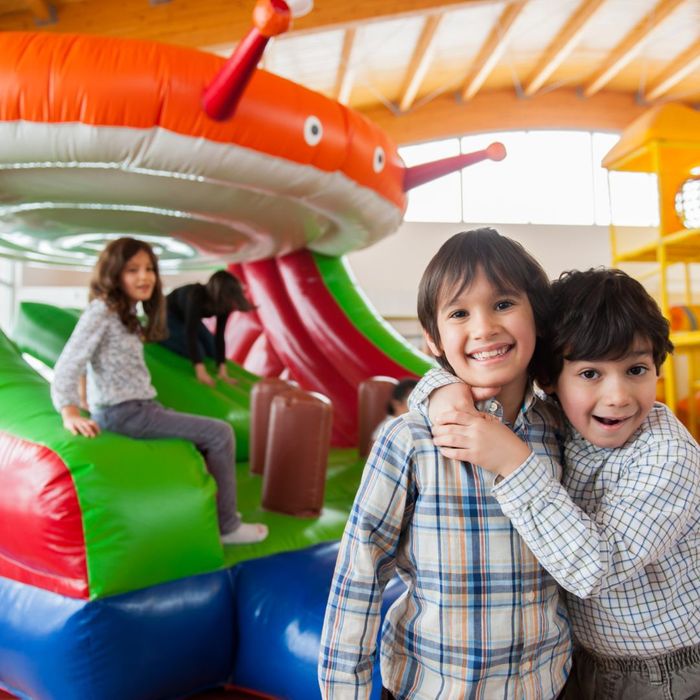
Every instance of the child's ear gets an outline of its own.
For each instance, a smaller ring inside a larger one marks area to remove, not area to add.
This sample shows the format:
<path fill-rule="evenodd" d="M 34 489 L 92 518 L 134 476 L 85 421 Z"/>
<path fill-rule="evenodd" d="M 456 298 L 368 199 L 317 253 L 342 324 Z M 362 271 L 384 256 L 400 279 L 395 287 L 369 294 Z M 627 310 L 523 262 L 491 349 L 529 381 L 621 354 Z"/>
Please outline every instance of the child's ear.
<path fill-rule="evenodd" d="M 425 341 L 430 351 L 434 357 L 438 358 L 443 354 L 441 349 L 438 344 L 434 342 L 430 335 L 425 331 L 423 331 Z"/>

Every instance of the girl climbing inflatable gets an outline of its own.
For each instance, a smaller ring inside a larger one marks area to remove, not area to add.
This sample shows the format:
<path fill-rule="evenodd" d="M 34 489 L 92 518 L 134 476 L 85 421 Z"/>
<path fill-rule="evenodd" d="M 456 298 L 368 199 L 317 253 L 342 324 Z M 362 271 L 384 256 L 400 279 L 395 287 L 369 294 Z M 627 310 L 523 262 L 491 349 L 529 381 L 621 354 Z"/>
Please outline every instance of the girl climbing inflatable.
<path fill-rule="evenodd" d="M 242 523 L 236 507 L 236 494 L 234 436 L 231 427 L 223 421 L 166 409 L 155 400 L 156 393 L 144 359 L 143 342 L 165 337 L 164 302 L 156 255 L 147 243 L 131 238 L 120 238 L 108 244 L 97 261 L 90 285 L 90 302 L 56 363 L 52 394 L 54 406 L 61 413 L 65 427 L 74 434 L 95 437 L 102 428 L 136 438 L 181 438 L 192 441 L 203 455 L 208 470 L 217 483 L 217 505 L 221 537 L 223 544 L 239 544 L 263 541 L 267 536 L 267 526 L 257 523 Z M 80 415 L 78 389 L 80 377 L 86 372 L 90 418 Z M 144 327 L 138 319 L 136 306 L 141 303 L 147 320 Z"/>

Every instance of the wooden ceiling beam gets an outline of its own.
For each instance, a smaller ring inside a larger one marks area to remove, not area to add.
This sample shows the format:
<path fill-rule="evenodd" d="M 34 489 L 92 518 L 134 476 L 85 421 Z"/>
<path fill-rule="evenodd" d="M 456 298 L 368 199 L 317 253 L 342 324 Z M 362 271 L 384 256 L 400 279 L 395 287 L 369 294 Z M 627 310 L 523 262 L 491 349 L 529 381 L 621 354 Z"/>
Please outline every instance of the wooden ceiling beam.
<path fill-rule="evenodd" d="M 230 0 L 174 0 L 168 3 L 151 5 L 145 0 L 84 0 L 80 2 L 67 2 L 61 5 L 59 23 L 41 29 L 51 31 L 85 33 L 153 40 L 196 48 L 230 45 L 242 38 L 252 25 L 253 0 L 234 2 Z M 323 0 L 318 2 L 312 12 L 294 22 L 291 33 L 304 33 L 346 28 L 376 21 L 456 10 L 471 6 L 490 4 L 503 4 L 504 0 L 378 0 Z M 28 11 L 0 14 L 0 31 L 36 30 L 32 13 Z M 518 0 L 523 4 L 529 0 Z"/>
<path fill-rule="evenodd" d="M 352 52 L 356 36 L 356 28 L 349 28 L 345 30 L 339 66 L 334 93 L 336 100 L 345 105 L 349 104 L 349 101 L 354 81 L 354 72 L 352 68 Z"/>
<path fill-rule="evenodd" d="M 425 76 L 432 59 L 435 37 L 444 13 L 427 16 L 411 60 L 400 92 L 399 105 L 399 111 L 406 112 L 412 106 L 419 88 Z"/>
<path fill-rule="evenodd" d="M 635 26 L 618 44 L 611 52 L 600 67 L 584 86 L 583 92 L 586 97 L 592 96 L 602 88 L 634 58 L 641 50 L 645 41 L 651 33 L 655 29 L 677 8 L 687 0 L 660 0 L 653 9 L 638 22 Z"/>
<path fill-rule="evenodd" d="M 655 100 L 666 94 L 674 86 L 695 70 L 700 68 L 700 39 L 697 39 L 689 48 L 684 51 L 675 59 L 658 75 L 650 85 L 644 97 L 650 101 Z"/>
<path fill-rule="evenodd" d="M 461 97 L 462 101 L 470 100 L 479 90 L 491 71 L 505 51 L 516 20 L 524 8 L 524 4 L 520 2 L 512 2 L 506 6 L 489 34 L 472 65 L 468 76 L 461 91 Z"/>
<path fill-rule="evenodd" d="M 524 86 L 523 90 L 525 95 L 529 97 L 534 95 L 542 86 L 578 43 L 589 21 L 607 0 L 583 0 L 579 6 L 543 53 L 534 70 Z"/>
<path fill-rule="evenodd" d="M 56 16 L 54 7 L 46 0 L 23 0 L 33 16 L 36 22 L 44 24 L 52 23 L 56 21 Z"/>
<path fill-rule="evenodd" d="M 575 89 L 562 89 L 536 95 L 530 99 L 518 98 L 511 89 L 479 93 L 468 103 L 459 103 L 449 94 L 442 95 L 413 111 L 397 116 L 382 106 L 359 110 L 380 127 L 398 144 L 403 145 L 422 141 L 460 136 L 465 134 L 508 130 L 569 128 L 573 129 L 622 131 L 635 119 L 648 110 L 648 106 L 641 104 L 633 94 L 604 91 L 589 99 L 583 100 Z"/>

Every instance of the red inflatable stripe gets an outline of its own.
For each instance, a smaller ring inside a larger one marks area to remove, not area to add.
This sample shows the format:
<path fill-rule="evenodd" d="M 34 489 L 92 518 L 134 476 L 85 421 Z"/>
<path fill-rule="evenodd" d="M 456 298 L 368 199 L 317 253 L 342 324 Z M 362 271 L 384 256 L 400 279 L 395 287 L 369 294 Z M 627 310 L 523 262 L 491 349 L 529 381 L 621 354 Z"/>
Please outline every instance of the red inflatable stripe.
<path fill-rule="evenodd" d="M 372 376 L 383 375 L 400 379 L 411 374 L 367 339 L 350 321 L 327 288 L 310 251 L 302 250 L 278 258 L 277 262 L 290 297 L 295 300 L 297 311 L 311 337 L 324 354 L 357 388 L 361 382 Z"/>
<path fill-rule="evenodd" d="M 71 474 L 62 460 L 49 448 L 0 432 L 0 543 L 0 576 L 12 579 L 74 598 L 89 598 L 89 592 L 85 550 L 85 541 L 80 507 Z"/>
<path fill-rule="evenodd" d="M 264 327 L 267 338 L 275 352 L 303 389 L 321 392 L 331 400 L 334 407 L 333 444 L 337 446 L 355 446 L 357 437 L 357 389 L 332 363 L 309 335 L 297 307 L 299 299 L 290 299 L 275 260 L 268 259 L 242 265 L 252 298 L 258 306 L 257 310 Z"/>

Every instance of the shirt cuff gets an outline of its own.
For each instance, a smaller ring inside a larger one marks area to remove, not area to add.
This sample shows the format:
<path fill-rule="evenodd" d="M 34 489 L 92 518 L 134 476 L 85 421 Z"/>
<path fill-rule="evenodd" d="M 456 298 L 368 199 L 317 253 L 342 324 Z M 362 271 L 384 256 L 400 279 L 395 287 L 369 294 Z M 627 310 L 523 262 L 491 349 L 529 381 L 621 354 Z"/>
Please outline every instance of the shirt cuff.
<path fill-rule="evenodd" d="M 546 497 L 551 488 L 552 477 L 550 472 L 532 451 L 527 459 L 512 473 L 497 483 L 492 490 L 492 494 L 498 501 L 505 515 L 509 516 L 527 507 L 532 501 Z"/>
<path fill-rule="evenodd" d="M 441 368 L 436 368 L 428 371 L 419 382 L 410 395 L 408 403 L 409 409 L 418 412 L 428 418 L 429 395 L 435 390 L 453 383 L 457 383 L 461 381 L 458 377 Z"/>

